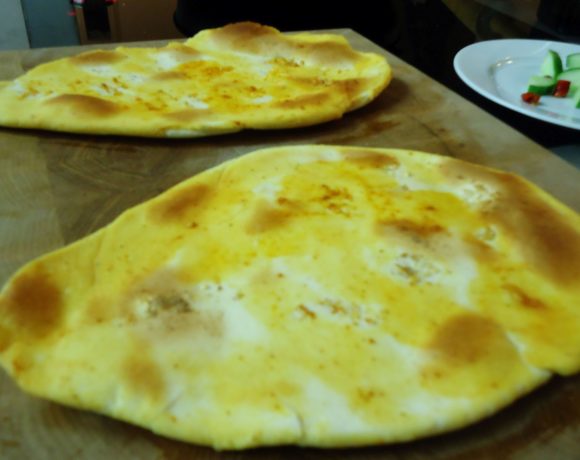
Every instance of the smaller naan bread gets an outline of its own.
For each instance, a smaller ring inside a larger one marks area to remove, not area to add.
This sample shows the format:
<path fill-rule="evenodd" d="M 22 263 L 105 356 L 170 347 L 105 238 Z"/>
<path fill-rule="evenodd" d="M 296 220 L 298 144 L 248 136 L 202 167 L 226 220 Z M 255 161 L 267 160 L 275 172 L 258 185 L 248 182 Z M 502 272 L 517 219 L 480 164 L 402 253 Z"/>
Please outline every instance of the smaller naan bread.
<path fill-rule="evenodd" d="M 35 395 L 125 420 L 170 437 L 223 449 L 285 444 L 326 447 L 356 446 L 405 441 L 460 428 L 496 412 L 556 374 L 571 375 L 580 368 L 580 216 L 521 177 L 448 158 L 410 151 L 328 146 L 300 146 L 262 150 L 210 169 L 127 211 L 102 230 L 24 266 L 0 292 L 0 363 L 23 389 Z"/>
<path fill-rule="evenodd" d="M 98 50 L 42 64 L 11 82 L 0 82 L 0 125 L 21 128 L 35 128 L 80 133 L 107 134 L 155 137 L 196 137 L 235 132 L 244 129 L 272 129 L 308 126 L 335 119 L 370 102 L 387 86 L 391 79 L 391 69 L 385 58 L 377 54 L 357 52 L 341 35 L 305 33 L 285 35 L 270 27 L 247 22 L 202 31 L 183 43 L 175 42 L 161 48 L 120 47 L 114 50 Z"/>

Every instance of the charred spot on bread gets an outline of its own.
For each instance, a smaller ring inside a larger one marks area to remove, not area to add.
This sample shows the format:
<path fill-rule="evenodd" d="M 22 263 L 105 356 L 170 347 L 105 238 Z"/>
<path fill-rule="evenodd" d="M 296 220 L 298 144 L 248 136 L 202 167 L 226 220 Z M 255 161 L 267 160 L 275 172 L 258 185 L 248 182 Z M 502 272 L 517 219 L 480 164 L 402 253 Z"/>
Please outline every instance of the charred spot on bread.
<path fill-rule="evenodd" d="M 97 50 L 93 51 L 86 52 L 70 58 L 70 61 L 75 64 L 82 65 L 110 65 L 118 63 L 126 59 L 127 56 L 117 51 Z"/>
<path fill-rule="evenodd" d="M 105 99 L 93 96 L 78 94 L 62 94 L 64 95 L 57 96 L 47 101 L 48 105 L 55 107 L 67 108 L 81 115 L 93 117 L 109 117 L 117 115 L 122 111 L 122 107 L 116 103 Z"/>
<path fill-rule="evenodd" d="M 195 183 L 191 185 L 171 191 L 169 199 L 160 201 L 150 209 L 149 214 L 153 221 L 160 223 L 185 222 L 188 215 L 208 202 L 212 193 L 212 187 L 206 184 Z"/>
<path fill-rule="evenodd" d="M 0 300 L 0 315 L 7 317 L 14 326 L 20 330 L 29 340 L 41 340 L 49 336 L 60 327 L 63 317 L 63 305 L 62 290 L 47 270 L 42 265 L 38 265 L 33 268 L 21 274 L 14 279 Z"/>

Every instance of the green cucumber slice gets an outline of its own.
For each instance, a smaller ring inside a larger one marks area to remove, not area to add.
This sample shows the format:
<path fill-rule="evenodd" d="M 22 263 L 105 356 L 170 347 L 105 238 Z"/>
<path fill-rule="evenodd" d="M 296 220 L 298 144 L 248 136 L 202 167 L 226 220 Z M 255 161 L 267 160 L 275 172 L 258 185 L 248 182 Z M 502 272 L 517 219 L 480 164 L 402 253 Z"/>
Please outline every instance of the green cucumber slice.
<path fill-rule="evenodd" d="M 580 91 L 576 91 L 576 92 L 573 99 L 573 105 L 575 108 L 580 109 Z"/>
<path fill-rule="evenodd" d="M 540 95 L 547 95 L 552 94 L 556 84 L 556 79 L 552 77 L 546 76 L 531 76 L 528 82 L 528 87 L 527 91 Z"/>
<path fill-rule="evenodd" d="M 578 69 L 573 69 L 567 70 L 558 75 L 557 80 L 567 80 L 571 82 L 571 90 L 576 91 L 580 86 L 580 68 Z"/>
<path fill-rule="evenodd" d="M 561 58 L 559 54 L 553 50 L 549 50 L 548 53 L 543 62 L 540 69 L 540 75 L 545 75 L 550 77 L 555 78 L 563 71 L 563 67 Z"/>
<path fill-rule="evenodd" d="M 574 53 L 567 56 L 566 61 L 566 67 L 568 70 L 573 69 L 580 69 L 580 52 L 578 53 Z"/>

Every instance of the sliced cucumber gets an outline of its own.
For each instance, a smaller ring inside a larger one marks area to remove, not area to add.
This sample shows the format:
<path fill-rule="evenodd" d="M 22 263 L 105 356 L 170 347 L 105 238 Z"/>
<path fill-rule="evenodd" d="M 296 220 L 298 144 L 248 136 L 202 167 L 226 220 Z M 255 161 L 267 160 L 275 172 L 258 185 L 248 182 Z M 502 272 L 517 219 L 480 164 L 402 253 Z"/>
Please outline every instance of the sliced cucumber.
<path fill-rule="evenodd" d="M 531 76 L 528 82 L 528 87 L 527 91 L 533 93 L 540 95 L 547 95 L 552 94 L 556 84 L 556 79 L 552 77 L 546 76 Z"/>
<path fill-rule="evenodd" d="M 576 91 L 580 86 L 580 68 L 578 69 L 573 69 L 567 70 L 558 75 L 557 80 L 566 80 L 571 82 L 571 90 Z"/>
<path fill-rule="evenodd" d="M 576 91 L 576 92 L 573 99 L 573 105 L 575 108 L 580 109 L 580 91 Z"/>
<path fill-rule="evenodd" d="M 559 54 L 553 50 L 549 50 L 548 53 L 543 62 L 540 69 L 540 74 L 542 75 L 549 76 L 555 78 L 563 71 L 563 67 L 561 58 Z"/>
<path fill-rule="evenodd" d="M 575 53 L 568 55 L 566 59 L 566 66 L 567 70 L 574 69 L 580 69 L 580 53 Z"/>

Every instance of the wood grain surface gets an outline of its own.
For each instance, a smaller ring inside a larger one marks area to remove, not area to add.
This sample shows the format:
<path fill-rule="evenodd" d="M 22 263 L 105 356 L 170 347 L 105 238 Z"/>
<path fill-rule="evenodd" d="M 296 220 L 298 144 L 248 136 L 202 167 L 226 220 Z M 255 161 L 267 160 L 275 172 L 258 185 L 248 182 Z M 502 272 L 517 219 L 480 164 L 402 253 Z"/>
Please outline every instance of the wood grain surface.
<path fill-rule="evenodd" d="M 380 52 L 387 56 L 394 69 L 394 80 L 384 93 L 367 107 L 346 115 L 340 120 L 309 128 L 266 132 L 246 132 L 218 137 L 192 140 L 160 140 L 72 135 L 57 133 L 0 129 L 0 283 L 4 283 L 19 266 L 35 257 L 81 238 L 109 223 L 124 210 L 156 195 L 182 180 L 228 159 L 268 146 L 313 143 L 405 148 L 451 156 L 515 172 L 528 178 L 576 210 L 580 210 L 580 173 L 575 168 L 351 30 L 340 30 L 357 49 Z M 551 459 L 580 460 L 580 377 L 558 378 L 489 419 L 457 432 L 406 444 L 347 450 L 324 450 L 293 448 L 271 448 L 240 452 L 220 452 L 163 438 L 136 427 L 101 416 L 61 406 L 23 394 L 4 373 L 0 370 L 0 459 L 5 460 L 38 459 L 155 459 L 159 460 L 196 459 L 353 459 L 423 459 L 470 460 L 499 459 L 522 460 Z M 13 78 L 44 61 L 79 52 L 80 47 L 0 53 L 0 80 Z"/>

